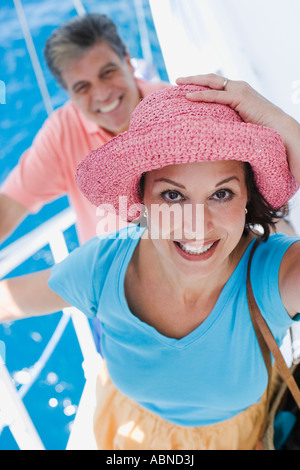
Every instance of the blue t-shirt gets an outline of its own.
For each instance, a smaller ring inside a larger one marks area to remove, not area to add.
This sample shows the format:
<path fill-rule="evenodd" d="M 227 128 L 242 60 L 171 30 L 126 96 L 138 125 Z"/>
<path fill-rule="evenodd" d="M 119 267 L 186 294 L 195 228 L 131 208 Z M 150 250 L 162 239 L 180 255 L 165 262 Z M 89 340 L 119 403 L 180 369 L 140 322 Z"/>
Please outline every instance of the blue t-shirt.
<path fill-rule="evenodd" d="M 141 405 L 170 422 L 186 426 L 200 426 L 213 424 L 230 418 L 260 400 L 268 381 L 267 372 L 253 328 L 248 308 L 246 290 L 247 265 L 253 241 L 248 247 L 235 270 L 225 285 L 210 315 L 192 332 L 180 339 L 166 337 L 131 313 L 125 299 L 124 282 L 127 267 L 144 229 L 131 227 L 124 229 L 112 236 L 96 237 L 71 253 L 65 260 L 54 267 L 49 282 L 50 287 L 69 303 L 81 310 L 89 317 L 99 317 L 101 324 L 101 345 L 111 379 L 120 391 L 135 400 Z M 251 269 L 251 282 L 257 302 L 276 339 L 280 344 L 292 322 L 281 301 L 278 285 L 278 275 L 281 260 L 288 247 L 298 239 L 279 234 L 270 236 L 267 242 L 262 242 L 255 252 Z M 164 304 L 161 308 L 163 316 Z"/>

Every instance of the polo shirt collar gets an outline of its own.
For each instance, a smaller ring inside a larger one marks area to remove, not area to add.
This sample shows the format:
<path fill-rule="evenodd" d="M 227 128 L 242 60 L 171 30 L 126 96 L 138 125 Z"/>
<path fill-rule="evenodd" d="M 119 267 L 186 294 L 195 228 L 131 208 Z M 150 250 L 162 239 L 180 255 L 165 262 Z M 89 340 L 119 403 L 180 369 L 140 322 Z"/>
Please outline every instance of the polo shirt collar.
<path fill-rule="evenodd" d="M 87 134 L 100 134 L 105 140 L 113 138 L 112 137 L 112 135 L 97 124 L 94 122 L 90 120 L 79 110 L 78 110 L 80 117 L 82 123 L 84 127 Z"/>

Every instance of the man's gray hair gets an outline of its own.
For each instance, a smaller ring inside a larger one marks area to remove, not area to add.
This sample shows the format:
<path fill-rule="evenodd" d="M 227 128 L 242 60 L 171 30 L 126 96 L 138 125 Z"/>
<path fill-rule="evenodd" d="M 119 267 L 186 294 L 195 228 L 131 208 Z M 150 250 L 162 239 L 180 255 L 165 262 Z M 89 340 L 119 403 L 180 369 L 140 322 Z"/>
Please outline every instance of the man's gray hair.
<path fill-rule="evenodd" d="M 105 15 L 93 13 L 75 17 L 55 30 L 53 32 L 46 42 L 44 52 L 46 61 L 49 68 L 55 78 L 62 87 L 67 88 L 62 78 L 61 73 L 67 64 L 80 58 L 91 48 L 102 41 L 107 43 L 121 59 L 124 59 L 127 53 L 127 48 L 118 33 L 116 25 Z"/>

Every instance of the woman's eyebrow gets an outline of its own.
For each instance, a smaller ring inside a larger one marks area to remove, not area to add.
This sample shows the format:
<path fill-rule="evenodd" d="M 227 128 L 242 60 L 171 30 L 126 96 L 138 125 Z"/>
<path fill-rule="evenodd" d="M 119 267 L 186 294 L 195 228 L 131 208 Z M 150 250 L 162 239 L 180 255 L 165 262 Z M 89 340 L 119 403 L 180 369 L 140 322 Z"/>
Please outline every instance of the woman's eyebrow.
<path fill-rule="evenodd" d="M 172 180 L 165 178 L 160 178 L 153 181 L 156 182 L 166 182 L 178 187 L 182 189 L 186 189 L 186 187 Z M 240 183 L 240 179 L 236 176 L 231 176 L 219 182 L 214 186 L 217 187 L 226 183 L 227 183 L 232 180 L 236 180 Z"/>
<path fill-rule="evenodd" d="M 178 187 L 182 189 L 186 189 L 186 187 L 176 182 L 166 178 L 160 178 L 153 181 L 156 182 L 166 182 Z"/>
<path fill-rule="evenodd" d="M 226 183 L 227 183 L 232 180 L 238 180 L 236 181 L 240 182 L 240 179 L 236 176 L 233 176 L 229 177 L 221 181 L 214 186 L 217 187 Z"/>

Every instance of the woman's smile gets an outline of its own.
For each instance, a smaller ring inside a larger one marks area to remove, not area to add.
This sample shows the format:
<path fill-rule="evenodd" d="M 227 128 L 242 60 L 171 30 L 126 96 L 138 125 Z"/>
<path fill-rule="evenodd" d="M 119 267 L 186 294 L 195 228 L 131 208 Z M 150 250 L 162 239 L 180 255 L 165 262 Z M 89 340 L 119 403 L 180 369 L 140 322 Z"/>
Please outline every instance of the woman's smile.
<path fill-rule="evenodd" d="M 190 242 L 182 242 L 174 241 L 175 248 L 180 256 L 185 259 L 189 261 L 204 261 L 210 258 L 214 253 L 220 240 L 214 240 L 216 241 L 202 242 L 198 242 L 194 243 Z"/>

